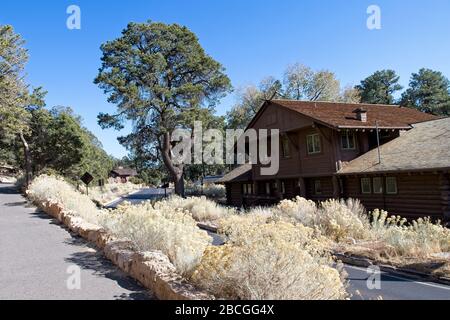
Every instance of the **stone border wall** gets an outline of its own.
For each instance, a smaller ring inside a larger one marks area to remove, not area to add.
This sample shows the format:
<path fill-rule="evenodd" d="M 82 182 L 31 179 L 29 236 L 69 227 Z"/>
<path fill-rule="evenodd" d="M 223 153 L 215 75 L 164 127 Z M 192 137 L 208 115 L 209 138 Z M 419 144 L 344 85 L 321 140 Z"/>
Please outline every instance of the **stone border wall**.
<path fill-rule="evenodd" d="M 134 249 L 131 242 L 118 239 L 112 236 L 99 226 L 88 223 L 71 212 L 65 211 L 59 204 L 47 202 L 42 203 L 35 203 L 39 208 L 66 226 L 73 232 L 92 243 L 96 245 L 99 250 L 102 250 L 106 257 L 110 260 L 123 271 L 132 277 L 153 293 L 159 300 L 215 300 L 214 296 L 201 291 L 190 284 L 177 273 L 175 268 L 166 255 L 159 251 L 151 252 L 139 252 Z"/>

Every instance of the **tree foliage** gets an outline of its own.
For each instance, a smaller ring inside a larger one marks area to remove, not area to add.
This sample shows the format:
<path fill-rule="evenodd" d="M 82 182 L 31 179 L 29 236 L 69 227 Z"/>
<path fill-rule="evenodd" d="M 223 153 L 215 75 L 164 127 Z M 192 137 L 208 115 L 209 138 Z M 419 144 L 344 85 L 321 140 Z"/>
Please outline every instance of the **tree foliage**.
<path fill-rule="evenodd" d="M 401 103 L 402 105 L 415 108 L 423 112 L 432 113 L 438 115 L 450 116 L 450 96 L 449 92 L 450 84 L 449 80 L 440 72 L 427 69 L 422 69 L 417 73 L 412 74 L 411 80 L 409 84 L 409 87 L 402 96 Z"/>
<path fill-rule="evenodd" d="M 298 63 L 293 65 L 288 66 L 284 74 L 283 81 L 278 80 L 273 77 L 269 77 L 260 82 L 259 86 L 250 86 L 239 91 L 237 98 L 237 102 L 227 114 L 226 120 L 229 128 L 236 128 L 245 129 L 246 127 L 259 110 L 265 100 L 276 98 L 311 101 L 322 101 L 339 102 L 358 103 L 360 100 L 359 94 L 354 88 L 345 88 L 341 90 L 339 81 L 336 77 L 334 73 L 326 70 L 315 71 L 309 67 Z"/>
<path fill-rule="evenodd" d="M 258 111 L 264 101 L 274 98 L 281 97 L 282 91 L 282 86 L 281 82 L 272 77 L 269 77 L 262 80 L 258 86 L 249 86 L 238 91 L 236 105 L 227 113 L 226 120 L 229 128 L 240 129 L 245 129 L 248 124 Z"/>
<path fill-rule="evenodd" d="M 336 78 L 334 73 L 326 70 L 314 71 L 311 68 L 301 64 L 295 64 L 288 67 L 284 76 L 284 87 L 285 85 L 284 97 L 288 99 L 312 101 L 340 101 L 340 82 Z"/>
<path fill-rule="evenodd" d="M 46 171 L 50 171 L 65 175 L 75 180 L 86 170 L 99 177 L 106 177 L 110 168 L 110 157 L 102 150 L 101 145 L 95 137 L 82 126 L 80 118 L 74 114 L 70 108 L 54 108 L 50 110 L 45 108 L 45 100 L 46 92 L 40 87 L 31 90 L 24 82 L 24 71 L 25 65 L 28 60 L 28 53 L 24 46 L 24 41 L 20 35 L 16 34 L 11 26 L 0 26 L 0 118 L 1 122 L 0 135 L 1 160 L 24 169 L 28 180 L 32 177 L 32 173 L 37 174 Z"/>
<path fill-rule="evenodd" d="M 359 90 L 361 97 L 361 102 L 365 103 L 376 104 L 395 104 L 395 99 L 394 95 L 396 91 L 402 90 L 403 87 L 398 83 L 400 78 L 393 70 L 380 70 L 363 80 L 362 80 L 360 85 L 356 86 L 356 89 Z"/>
<path fill-rule="evenodd" d="M 117 113 L 112 115 L 108 114 L 99 115 L 100 124 L 104 127 L 122 128 L 124 120 L 133 120 L 134 129 L 131 135 L 122 139 L 122 143 L 144 154 L 161 159 L 176 183 L 176 193 L 184 193 L 182 182 L 184 169 L 183 165 L 174 165 L 171 153 L 173 146 L 170 140 L 170 133 L 176 128 L 190 128 L 198 113 L 185 114 L 193 108 L 202 108 L 212 111 L 214 106 L 231 87 L 229 78 L 224 74 L 224 68 L 217 62 L 204 52 L 195 35 L 185 27 L 176 24 L 150 23 L 130 23 L 119 38 L 102 45 L 102 66 L 95 81 L 108 95 L 108 101 L 117 105 Z"/>

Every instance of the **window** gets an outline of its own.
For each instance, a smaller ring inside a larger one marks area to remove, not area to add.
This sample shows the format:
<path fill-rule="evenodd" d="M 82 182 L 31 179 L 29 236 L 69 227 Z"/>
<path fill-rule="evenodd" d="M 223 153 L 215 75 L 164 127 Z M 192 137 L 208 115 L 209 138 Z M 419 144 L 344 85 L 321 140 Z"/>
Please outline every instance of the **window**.
<path fill-rule="evenodd" d="M 323 194 L 322 193 L 322 189 L 321 180 L 315 180 L 314 183 L 314 194 L 319 195 Z"/>
<path fill-rule="evenodd" d="M 289 138 L 285 135 L 286 136 L 282 136 L 281 140 L 282 154 L 283 158 L 290 158 L 291 154 L 290 153 L 290 145 Z"/>
<path fill-rule="evenodd" d="M 355 150 L 356 148 L 356 142 L 355 134 L 354 132 L 346 131 L 341 133 L 341 148 L 344 150 Z"/>
<path fill-rule="evenodd" d="M 386 180 L 386 193 L 389 194 L 397 194 L 398 192 L 397 185 L 397 181 L 396 177 L 387 177 Z"/>
<path fill-rule="evenodd" d="M 379 177 L 375 177 L 374 179 L 373 177 L 373 190 L 374 194 L 383 194 L 383 178 Z"/>
<path fill-rule="evenodd" d="M 371 183 L 371 179 L 369 178 L 362 178 L 361 181 L 361 190 L 362 194 L 371 194 L 372 192 Z"/>
<path fill-rule="evenodd" d="M 271 187 L 270 183 L 266 183 L 265 186 L 266 193 L 267 195 L 271 195 Z"/>
<path fill-rule="evenodd" d="M 244 195 L 252 195 L 253 193 L 253 184 L 244 184 L 243 187 L 243 191 Z"/>
<path fill-rule="evenodd" d="M 307 142 L 308 154 L 316 154 L 321 152 L 321 144 L 320 135 L 318 134 L 307 135 Z"/>

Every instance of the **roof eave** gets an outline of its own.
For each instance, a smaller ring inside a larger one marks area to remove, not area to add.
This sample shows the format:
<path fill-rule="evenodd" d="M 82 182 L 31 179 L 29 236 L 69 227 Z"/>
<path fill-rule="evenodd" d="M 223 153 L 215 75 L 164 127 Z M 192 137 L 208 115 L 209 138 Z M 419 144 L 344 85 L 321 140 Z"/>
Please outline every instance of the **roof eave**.
<path fill-rule="evenodd" d="M 378 126 L 339 126 L 339 125 L 335 128 L 340 129 L 357 129 L 376 130 L 377 128 L 380 130 L 409 130 L 413 128 L 412 126 L 398 126 L 394 127 Z"/>
<path fill-rule="evenodd" d="M 450 171 L 450 166 L 448 167 L 424 168 L 417 168 L 413 169 L 409 168 L 401 169 L 381 170 L 369 171 L 365 171 L 343 172 L 337 172 L 336 175 L 341 176 L 352 176 L 365 175 L 384 174 L 405 173 L 409 173 L 430 172 L 446 172 Z"/>

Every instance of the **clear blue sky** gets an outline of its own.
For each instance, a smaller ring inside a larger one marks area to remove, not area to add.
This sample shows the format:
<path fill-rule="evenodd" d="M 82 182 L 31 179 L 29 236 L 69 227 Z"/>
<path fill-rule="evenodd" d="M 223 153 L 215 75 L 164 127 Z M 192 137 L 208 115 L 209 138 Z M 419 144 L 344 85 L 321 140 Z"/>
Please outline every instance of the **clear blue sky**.
<path fill-rule="evenodd" d="M 175 0 L 169 1 L 141 0 L 44 0 L 38 1 L 16 0 L 2 0 L 0 6 L 0 24 L 11 24 L 26 40 L 30 55 L 30 61 L 27 68 L 29 82 L 34 86 L 43 85 L 49 92 L 47 101 L 49 106 L 61 105 L 70 106 L 83 117 L 85 126 L 97 135 L 109 153 L 120 158 L 127 153 L 117 142 L 116 137 L 120 134 L 112 130 L 103 131 L 97 126 L 96 117 L 99 112 L 114 112 L 115 106 L 107 104 L 105 95 L 92 83 L 100 64 L 100 45 L 105 41 L 117 38 L 129 21 L 140 22 L 151 20 L 185 25 L 197 34 L 206 51 L 224 65 L 235 88 L 253 84 L 270 75 L 280 77 L 288 64 L 300 62 L 317 69 L 328 69 L 335 72 L 343 85 L 356 83 L 378 69 L 392 68 L 400 74 L 402 85 L 407 85 L 411 73 L 423 67 L 439 70 L 450 78 L 450 1 L 446 0 L 280 0 Z M 72 4 L 79 5 L 82 15 L 82 30 L 71 30 L 66 29 L 66 8 Z M 380 6 L 382 13 L 382 30 L 369 31 L 366 26 L 367 7 L 372 4 Z M 217 110 L 222 115 L 231 107 L 235 100 L 234 95 L 225 98 Z"/>

